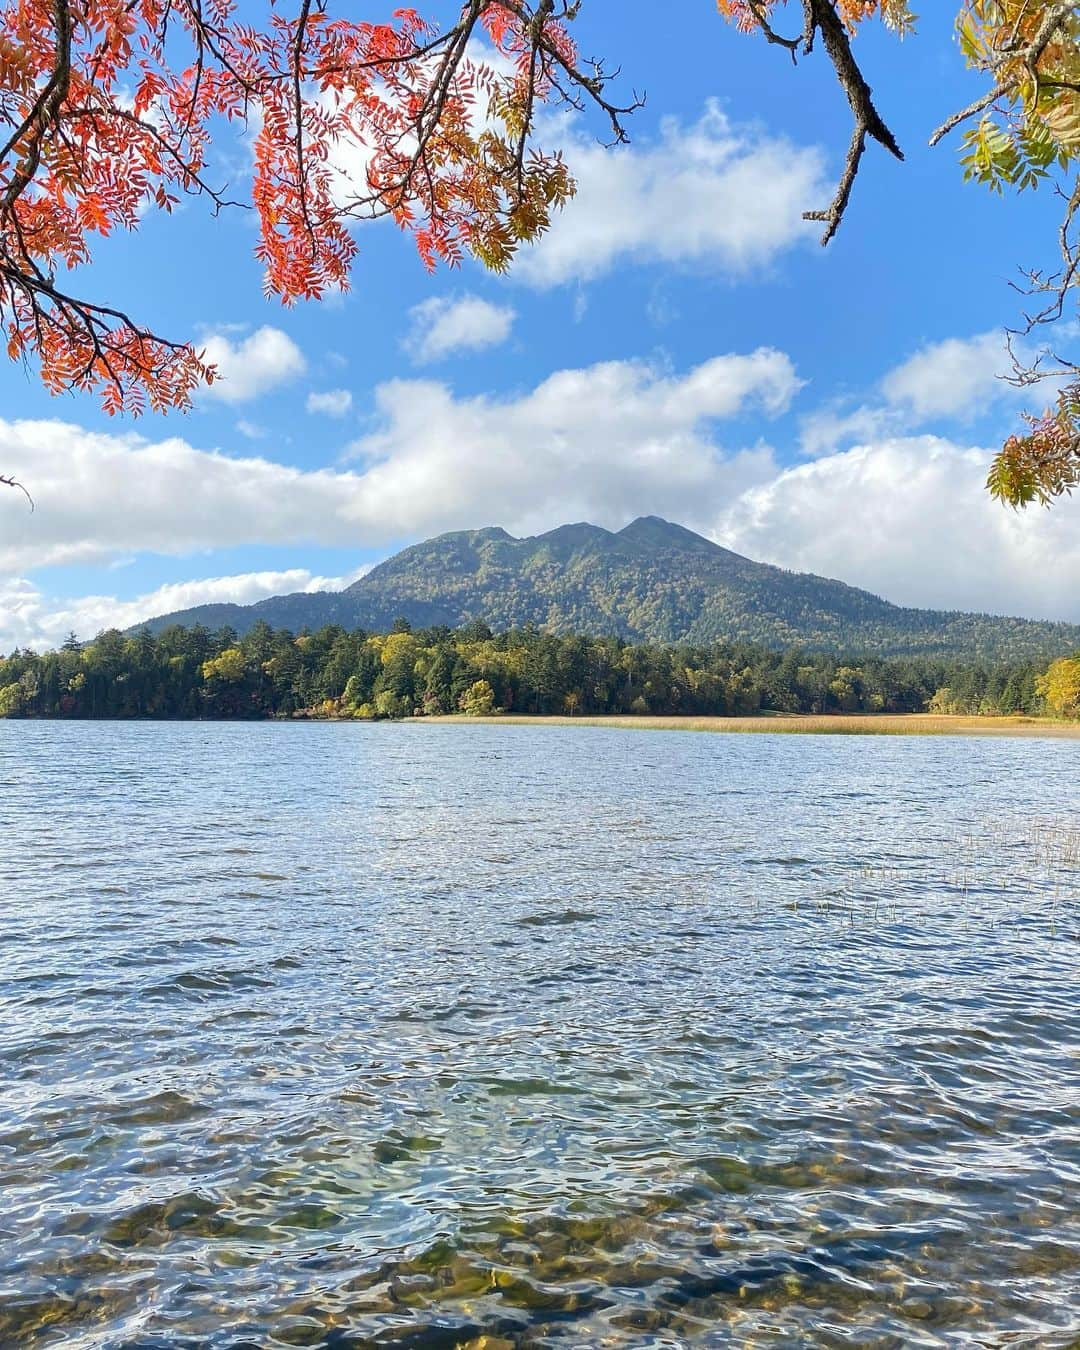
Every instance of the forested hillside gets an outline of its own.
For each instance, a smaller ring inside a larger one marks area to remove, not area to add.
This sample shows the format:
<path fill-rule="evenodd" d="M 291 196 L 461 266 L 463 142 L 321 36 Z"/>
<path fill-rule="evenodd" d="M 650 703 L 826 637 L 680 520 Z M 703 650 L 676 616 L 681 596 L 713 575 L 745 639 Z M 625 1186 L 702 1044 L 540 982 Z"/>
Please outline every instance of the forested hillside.
<path fill-rule="evenodd" d="M 629 645 L 620 639 L 549 635 L 530 627 L 495 635 L 481 623 L 455 632 L 442 628 L 375 635 L 329 626 L 303 636 L 257 624 L 241 637 L 234 630 L 172 627 L 158 635 L 106 633 L 87 645 L 71 641 L 59 651 L 40 655 L 22 651 L 0 662 L 0 716 L 92 718 L 256 718 L 300 716 L 383 718 L 463 712 L 744 715 L 766 710 L 815 713 L 944 711 L 994 714 L 1043 711 L 1037 683 L 1043 667 L 1033 662 L 971 663 L 928 657 L 842 659 L 796 647 L 785 652 L 743 643 Z"/>
<path fill-rule="evenodd" d="M 818 651 L 954 656 L 998 660 L 1047 659 L 1080 648 L 1080 626 L 991 616 L 903 608 L 843 583 L 753 562 L 677 525 L 646 516 L 615 533 L 587 524 L 567 525 L 534 538 L 517 539 L 497 528 L 447 534 L 403 550 L 342 592 L 284 595 L 250 606 L 212 605 L 163 616 L 146 625 L 155 633 L 171 625 L 231 626 L 243 634 L 259 621 L 298 631 L 330 624 L 386 632 L 399 617 L 416 627 L 484 622 L 499 631 L 530 624 L 552 633 L 586 633 L 638 642 L 750 642 L 778 649 L 799 645 Z"/>

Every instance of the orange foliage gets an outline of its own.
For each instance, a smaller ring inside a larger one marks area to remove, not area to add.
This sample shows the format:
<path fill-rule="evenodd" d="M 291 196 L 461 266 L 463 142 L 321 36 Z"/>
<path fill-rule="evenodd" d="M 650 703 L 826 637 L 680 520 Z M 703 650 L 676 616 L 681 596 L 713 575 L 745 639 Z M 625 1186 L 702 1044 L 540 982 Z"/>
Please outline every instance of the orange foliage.
<path fill-rule="evenodd" d="M 356 250 L 354 221 L 387 215 L 413 234 L 424 264 L 456 263 L 469 251 L 494 268 L 504 267 L 520 241 L 535 237 L 574 187 L 560 159 L 527 148 L 535 103 L 571 89 L 597 100 L 618 129 L 617 110 L 603 101 L 599 73 L 580 74 L 568 32 L 549 4 L 493 0 L 458 4 L 456 24 L 440 32 L 412 8 L 397 9 L 388 23 L 333 16 L 321 2 L 302 0 L 292 16 L 273 7 L 260 29 L 240 20 L 232 0 L 0 0 L 0 315 L 9 356 L 39 363 L 47 387 L 96 389 L 109 411 L 186 406 L 197 383 L 214 377 L 191 344 L 166 342 L 119 311 L 71 295 L 59 276 L 90 261 L 93 238 L 135 228 L 148 208 L 170 212 L 184 194 L 206 197 L 216 211 L 229 204 L 209 179 L 212 138 L 223 122 L 256 129 L 249 202 L 260 218 L 257 254 L 265 268 L 265 291 L 288 303 L 346 289 Z M 470 59 L 466 44 L 482 35 L 498 55 L 499 70 Z M 350 177 L 340 168 L 344 148 L 362 166 Z"/>
<path fill-rule="evenodd" d="M 768 18 L 772 13 L 786 4 L 786 0 L 717 0 L 718 9 L 723 16 L 735 22 L 741 31 L 750 32 L 760 27 L 762 18 Z M 906 4 L 899 6 L 895 0 L 837 0 L 835 9 L 848 28 L 853 29 L 866 18 L 880 17 L 891 24 L 898 9 L 903 8 L 906 12 Z"/>

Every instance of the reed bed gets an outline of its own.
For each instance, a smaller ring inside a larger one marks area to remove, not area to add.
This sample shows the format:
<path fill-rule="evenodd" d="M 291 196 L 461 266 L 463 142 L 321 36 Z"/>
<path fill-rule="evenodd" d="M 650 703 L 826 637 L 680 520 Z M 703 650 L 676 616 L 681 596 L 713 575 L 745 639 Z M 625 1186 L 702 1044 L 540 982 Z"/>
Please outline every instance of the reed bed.
<path fill-rule="evenodd" d="M 740 717 L 617 715 L 595 716 L 542 716 L 503 714 L 480 718 L 458 715 L 421 719 L 428 723 L 572 726 L 651 730 L 672 730 L 722 733 L 909 736 L 999 736 L 1080 739 L 1080 723 L 1022 716 L 973 716 L 922 714 L 768 714 Z"/>

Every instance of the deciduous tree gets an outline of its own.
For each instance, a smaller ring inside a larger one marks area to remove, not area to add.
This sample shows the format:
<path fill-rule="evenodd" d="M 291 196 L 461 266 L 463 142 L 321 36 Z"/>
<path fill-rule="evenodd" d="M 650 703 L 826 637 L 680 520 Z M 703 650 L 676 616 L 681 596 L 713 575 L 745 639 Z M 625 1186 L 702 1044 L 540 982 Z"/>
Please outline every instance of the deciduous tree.
<path fill-rule="evenodd" d="M 470 716 L 488 716 L 493 712 L 495 704 L 494 690 L 488 680 L 480 680 L 473 683 L 462 696 L 460 705 L 463 713 Z"/>
<path fill-rule="evenodd" d="M 1014 337 L 1027 337 L 1062 318 L 1080 279 L 1080 178 L 1080 10 L 1074 0 L 962 0 L 956 22 L 960 51 L 967 64 L 984 79 L 980 96 L 945 119 L 929 136 L 932 147 L 954 132 L 960 136 L 963 174 L 997 193 L 1052 185 L 1063 201 L 1058 240 L 1059 264 L 1050 270 L 1026 268 L 1022 288 L 1032 300 Z M 904 156 L 886 120 L 875 105 L 868 80 L 856 56 L 853 39 L 861 25 L 877 19 L 903 37 L 915 32 L 916 19 L 906 0 L 803 0 L 800 6 L 781 0 L 716 0 L 720 10 L 744 32 L 755 33 L 788 52 L 793 60 L 810 55 L 820 42 L 852 110 L 852 131 L 844 165 L 832 202 L 805 215 L 824 224 L 823 243 L 831 241 L 845 215 L 868 140 L 900 159 Z M 1010 346 L 1014 354 L 1012 381 L 1027 389 L 1050 379 L 1058 392 L 1043 413 L 1028 415 L 1026 429 L 1008 439 L 991 468 L 987 486 L 996 498 L 1015 506 L 1049 502 L 1080 483 L 1080 365 L 1049 346 L 1031 358 L 1026 342 Z M 790 10 L 799 13 L 794 29 L 785 31 L 783 21 Z"/>
<path fill-rule="evenodd" d="M 584 0 L 456 0 L 443 27 L 410 7 L 379 23 L 333 12 L 332 0 L 298 0 L 289 14 L 272 7 L 260 28 L 242 18 L 231 0 L 0 0 L 0 314 L 9 356 L 37 366 L 48 388 L 95 390 L 110 411 L 187 407 L 195 387 L 215 374 L 192 342 L 157 333 L 104 297 L 88 297 L 68 277 L 91 260 L 95 238 L 135 227 L 147 208 L 170 212 L 184 195 L 202 198 L 215 213 L 236 203 L 255 210 L 265 290 L 287 304 L 347 287 L 356 248 L 355 223 L 388 216 L 413 235 L 424 265 L 456 264 L 468 253 L 496 271 L 507 267 L 520 243 L 539 237 L 575 188 L 562 157 L 534 145 L 537 110 L 544 101 L 598 109 L 615 141 L 626 139 L 623 117 L 638 101 L 613 99 L 603 65 L 579 58 L 571 28 Z M 1080 155 L 1080 20 L 1075 3 L 1062 0 L 961 0 L 957 22 L 962 56 L 985 79 L 983 92 L 932 132 L 931 143 L 957 132 L 964 173 L 994 190 L 1029 189 L 1052 179 L 1063 200 L 1059 268 L 1026 273 L 1034 303 L 1023 325 L 1030 332 L 1061 317 L 1080 278 L 1076 163 Z M 903 36 L 916 26 L 906 0 L 717 0 L 721 14 L 799 60 L 820 48 L 831 63 L 852 113 L 852 133 L 833 199 L 807 210 L 829 242 L 844 219 L 868 141 L 900 159 L 903 154 L 856 55 L 855 36 L 866 22 L 881 21 Z M 1050 500 L 1080 482 L 1080 370 L 1072 360 L 1048 355 L 1016 365 L 1014 379 L 1027 387 L 1053 375 L 1061 391 L 1055 402 L 1005 445 L 989 478 L 993 494 L 1016 505 Z M 214 179 L 211 149 L 218 128 L 229 123 L 255 131 L 251 183 L 236 195 Z M 343 147 L 362 147 L 364 166 L 350 179 L 339 171 Z M 480 37 L 497 53 L 495 63 L 475 58 Z"/>
<path fill-rule="evenodd" d="M 1052 663 L 1046 672 L 1036 680 L 1036 692 L 1045 699 L 1048 709 L 1056 715 L 1068 718 L 1080 718 L 1080 658 L 1062 658 Z"/>
<path fill-rule="evenodd" d="M 215 212 L 238 203 L 255 209 L 265 290 L 287 304 L 346 288 L 357 248 L 353 223 L 388 216 L 411 234 L 427 267 L 471 254 L 496 271 L 506 267 L 519 244 L 540 234 L 574 186 L 560 154 L 545 154 L 532 144 L 536 110 L 543 101 L 597 104 L 617 139 L 622 138 L 621 109 L 606 98 L 607 75 L 599 64 L 581 64 L 567 25 L 576 7 L 545 0 L 464 0 L 442 29 L 410 7 L 397 10 L 389 22 L 365 22 L 323 0 L 299 0 L 290 14 L 271 6 L 262 27 L 253 27 L 230 0 L 4 0 L 0 5 L 0 312 L 9 356 L 36 364 L 48 388 L 97 390 L 108 410 L 186 407 L 196 386 L 214 374 L 191 342 L 159 335 L 107 299 L 85 296 L 66 276 L 91 260 L 94 238 L 135 228 L 147 207 L 170 212 L 184 195 L 202 198 Z M 219 128 L 229 123 L 255 131 L 251 185 L 236 199 L 213 178 L 211 147 Z M 364 155 L 364 168 L 349 179 L 335 167 L 346 148 Z M 477 60 L 476 40 L 483 37 L 498 63 Z"/>

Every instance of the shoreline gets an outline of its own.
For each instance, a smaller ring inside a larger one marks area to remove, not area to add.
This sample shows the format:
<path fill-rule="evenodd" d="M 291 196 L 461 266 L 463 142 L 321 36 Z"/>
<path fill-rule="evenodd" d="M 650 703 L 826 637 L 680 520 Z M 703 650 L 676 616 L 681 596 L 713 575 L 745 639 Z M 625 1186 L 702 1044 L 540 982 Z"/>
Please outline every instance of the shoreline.
<path fill-rule="evenodd" d="M 551 727 L 737 734 L 887 736 L 948 736 L 964 738 L 1009 738 L 1080 740 L 1080 721 L 1066 721 L 1017 715 L 870 714 L 862 713 L 810 714 L 767 713 L 735 716 L 598 714 L 577 716 L 504 713 L 481 716 L 458 714 L 360 720 L 351 716 L 299 714 L 257 717 L 113 717 L 79 718 L 30 716 L 0 719 L 0 723 L 93 725 L 98 724 L 233 726 L 281 725 L 420 726 L 490 726 Z"/>
<path fill-rule="evenodd" d="M 479 717 L 456 714 L 403 720 L 434 725 L 494 725 L 583 727 L 741 734 L 959 736 L 1080 740 L 1080 723 L 1021 716 L 983 716 L 922 713 L 906 714 L 765 714 L 753 716 L 667 716 L 610 714 L 577 716 L 561 715 L 526 715 L 511 713 Z"/>

